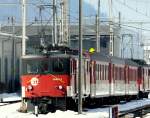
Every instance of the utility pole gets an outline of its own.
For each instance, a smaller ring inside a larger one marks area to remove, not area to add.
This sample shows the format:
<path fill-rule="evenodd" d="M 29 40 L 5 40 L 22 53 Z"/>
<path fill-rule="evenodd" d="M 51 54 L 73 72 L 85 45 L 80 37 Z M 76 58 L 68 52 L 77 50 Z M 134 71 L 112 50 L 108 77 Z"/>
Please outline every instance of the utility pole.
<path fill-rule="evenodd" d="M 121 28 L 121 12 L 119 12 L 119 28 Z"/>
<path fill-rule="evenodd" d="M 100 43 L 100 33 L 99 29 L 100 25 L 100 0 L 98 0 L 98 11 L 96 17 L 96 51 L 99 52 L 100 52 L 100 46 L 101 48 Z"/>
<path fill-rule="evenodd" d="M 60 6 L 61 4 L 61 22 L 60 26 L 61 24 L 60 31 L 60 40 L 61 38 L 60 42 L 63 43 L 64 43 L 64 2 L 63 1 L 65 0 L 62 0 Z"/>
<path fill-rule="evenodd" d="M 82 45 L 82 0 L 79 0 L 79 74 L 78 89 L 78 114 L 82 114 L 82 51 L 83 53 Z"/>
<path fill-rule="evenodd" d="M 54 47 L 57 43 L 57 23 L 56 25 L 57 18 L 56 12 L 57 13 L 56 9 L 57 11 L 56 6 L 56 0 L 53 0 L 53 35 L 52 44 Z"/>
<path fill-rule="evenodd" d="M 63 0 L 64 5 L 63 10 L 63 15 L 64 19 L 63 17 L 64 22 L 63 20 L 64 26 L 63 30 L 65 31 L 63 31 L 64 33 L 63 32 L 64 37 L 64 41 L 63 39 L 64 44 L 68 44 L 68 0 Z"/>
<path fill-rule="evenodd" d="M 11 17 L 12 29 L 13 32 L 11 33 L 13 34 L 12 41 L 12 62 L 13 68 L 12 66 L 13 70 L 12 68 L 13 72 L 12 70 L 13 79 L 14 79 L 12 83 L 12 89 L 13 93 L 15 89 L 15 85 L 14 81 L 15 83 L 16 73 L 16 53 L 15 40 L 15 36 L 14 38 L 15 32 L 15 18 L 13 17 Z"/>
<path fill-rule="evenodd" d="M 133 38 L 132 34 L 128 35 L 131 37 L 131 44 L 132 42 L 131 47 L 131 59 L 133 59 L 133 54 L 134 50 L 133 43 Z"/>
<path fill-rule="evenodd" d="M 112 9 L 112 0 L 109 0 L 109 16 L 110 20 L 109 24 L 110 30 L 110 40 L 109 51 L 109 55 L 113 56 L 114 54 L 114 40 L 113 27 L 113 22 Z"/>
<path fill-rule="evenodd" d="M 22 0 L 22 56 L 25 56 L 26 54 L 26 0 Z"/>
<path fill-rule="evenodd" d="M 26 0 L 22 0 L 22 56 L 25 56 L 26 54 Z M 23 93 L 22 96 L 21 107 L 19 109 L 20 112 L 26 111 L 27 107 L 27 103 L 23 97 Z M 22 66 L 22 60 L 20 60 L 20 72 L 22 75 L 22 68 L 23 64 Z M 23 91 L 23 87 L 22 90 L 20 91 Z"/>

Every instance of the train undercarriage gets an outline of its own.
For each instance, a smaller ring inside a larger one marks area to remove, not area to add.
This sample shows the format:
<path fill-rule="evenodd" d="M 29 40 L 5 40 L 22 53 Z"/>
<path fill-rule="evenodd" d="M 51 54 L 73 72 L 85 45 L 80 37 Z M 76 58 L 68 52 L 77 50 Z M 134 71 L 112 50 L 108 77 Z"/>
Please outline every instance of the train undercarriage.
<path fill-rule="evenodd" d="M 52 112 L 52 113 L 56 111 L 57 110 L 63 110 L 61 111 L 72 110 L 77 111 L 78 107 L 78 98 L 74 99 L 70 97 L 55 98 L 45 97 L 38 97 L 40 98 L 24 99 L 27 105 L 26 108 L 27 112 L 31 112 L 30 111 L 36 114 L 37 111 L 39 115 L 39 113 L 42 114 L 47 114 L 48 112 Z M 83 99 L 83 107 L 86 108 L 91 108 L 102 107 L 104 105 L 112 105 L 122 103 L 128 102 L 132 100 L 142 99 L 143 98 L 147 98 L 148 96 L 148 92 L 143 93 L 141 92 L 140 91 L 138 95 L 134 95 L 116 96 L 103 97 L 97 98 L 91 98 L 90 96 Z"/>

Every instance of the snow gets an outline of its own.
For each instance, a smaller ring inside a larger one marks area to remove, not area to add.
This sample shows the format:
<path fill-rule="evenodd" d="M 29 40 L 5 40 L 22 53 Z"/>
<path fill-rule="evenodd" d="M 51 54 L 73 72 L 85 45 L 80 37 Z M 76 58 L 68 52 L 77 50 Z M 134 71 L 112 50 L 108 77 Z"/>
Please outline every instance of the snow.
<path fill-rule="evenodd" d="M 57 110 L 55 113 L 48 113 L 47 115 L 39 114 L 39 118 L 108 118 L 108 113 L 106 112 L 102 112 L 98 111 L 94 112 L 93 111 L 87 112 L 83 112 L 83 114 L 82 115 L 78 115 L 78 113 L 73 111 L 69 111 L 69 110 L 64 112 L 64 111 Z M 37 118 L 34 114 L 30 112 L 31 113 L 20 113 L 16 110 L 20 108 L 21 103 L 17 103 L 8 105 L 4 106 L 1 106 L 0 109 L 0 118 Z"/>
<path fill-rule="evenodd" d="M 45 115 L 43 114 L 39 114 L 38 118 L 109 118 L 109 113 L 110 107 L 102 107 L 104 108 L 91 109 L 87 109 L 84 111 L 82 112 L 84 113 L 79 115 L 77 112 L 71 111 L 62 111 L 58 110 L 54 113 L 49 113 Z M 20 108 L 21 102 L 12 104 L 4 103 L 0 103 L 0 118 L 37 118 L 32 112 L 26 113 L 21 113 L 17 111 Z M 144 105 L 150 105 L 150 99 L 145 99 L 141 100 L 137 100 L 124 104 L 122 104 L 118 105 L 119 111 L 123 111 L 132 109 L 143 106 Z M 3 98 L 4 96 L 5 100 L 8 100 L 8 98 L 13 98 L 9 100 L 12 100 L 18 97 L 18 98 L 20 97 L 16 94 L 6 95 L 8 94 L 3 94 Z M 150 113 L 145 116 L 146 118 L 150 118 Z M 1 94 L 0 96 L 2 96 Z"/>
<path fill-rule="evenodd" d="M 119 111 L 126 111 L 130 109 L 128 108 L 133 109 L 139 107 L 145 106 L 146 105 L 150 105 L 150 99 L 142 99 L 144 100 L 139 100 L 132 102 L 131 102 L 124 104 L 118 105 Z"/>
<path fill-rule="evenodd" d="M 12 94 L 4 93 L 2 94 L 0 94 L 0 98 L 2 102 L 8 102 L 17 101 L 21 100 L 21 96 L 16 93 L 10 93 Z"/>

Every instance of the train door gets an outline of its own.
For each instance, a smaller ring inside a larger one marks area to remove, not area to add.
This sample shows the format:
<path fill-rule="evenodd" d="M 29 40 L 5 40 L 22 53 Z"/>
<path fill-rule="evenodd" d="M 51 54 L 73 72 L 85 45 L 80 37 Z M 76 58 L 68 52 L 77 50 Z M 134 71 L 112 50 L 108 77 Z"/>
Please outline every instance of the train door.
<path fill-rule="evenodd" d="M 109 69 L 108 71 L 109 67 L 109 64 L 108 63 L 98 62 L 97 62 L 95 66 L 95 87 L 96 91 L 95 89 L 96 95 L 97 96 L 109 96 L 110 91 L 109 86 L 110 80 L 109 82 L 110 77 L 108 73 L 109 73 Z"/>
<path fill-rule="evenodd" d="M 77 60 L 73 58 L 70 59 L 70 78 L 72 79 L 70 80 L 70 89 L 71 89 L 70 94 L 67 94 L 68 96 L 74 96 L 77 95 L 77 90 L 78 88 L 77 88 L 77 82 L 78 82 L 77 79 L 78 78 L 78 74 L 77 74 Z M 68 90 L 67 90 L 68 91 Z M 68 93 L 69 93 L 69 92 Z"/>
<path fill-rule="evenodd" d="M 142 70 L 142 75 L 141 82 L 142 82 L 141 86 L 142 84 L 141 91 L 144 91 L 145 89 L 144 81 L 145 83 L 144 78 L 144 73 L 145 71 L 143 67 Z"/>
<path fill-rule="evenodd" d="M 149 89 L 149 79 L 148 70 L 149 72 L 148 67 L 145 67 L 144 70 L 144 86 L 146 91 L 150 90 Z"/>
<path fill-rule="evenodd" d="M 127 66 L 125 64 L 124 71 L 124 76 L 125 88 L 125 94 L 127 94 Z"/>
<path fill-rule="evenodd" d="M 96 75 L 95 70 L 96 62 L 95 61 L 91 61 L 90 64 L 90 94 L 93 98 L 96 94 L 96 77 L 95 79 Z"/>
<path fill-rule="evenodd" d="M 150 68 L 148 68 L 148 91 L 150 91 Z"/>
<path fill-rule="evenodd" d="M 83 90 L 83 94 L 88 95 L 90 94 L 90 61 L 86 59 L 84 60 L 83 69 L 83 75 L 84 73 L 83 84 L 84 84 L 83 87 L 84 87 Z"/>

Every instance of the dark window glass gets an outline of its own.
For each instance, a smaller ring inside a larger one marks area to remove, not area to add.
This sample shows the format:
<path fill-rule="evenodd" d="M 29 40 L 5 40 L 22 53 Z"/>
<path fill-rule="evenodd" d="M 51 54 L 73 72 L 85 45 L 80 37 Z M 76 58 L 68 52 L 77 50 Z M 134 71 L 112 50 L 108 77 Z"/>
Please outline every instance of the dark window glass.
<path fill-rule="evenodd" d="M 23 61 L 23 65 L 22 70 L 23 68 L 23 74 L 64 74 L 68 73 L 68 75 L 70 71 L 69 64 L 70 66 L 70 62 L 68 58 L 42 58 L 43 59 L 35 58 L 37 59 L 33 58 L 35 59 L 24 59 Z"/>
<path fill-rule="evenodd" d="M 58 59 L 54 59 L 52 65 L 52 71 L 57 73 L 58 72 L 63 72 L 65 68 L 64 65 L 64 60 L 57 58 Z"/>

